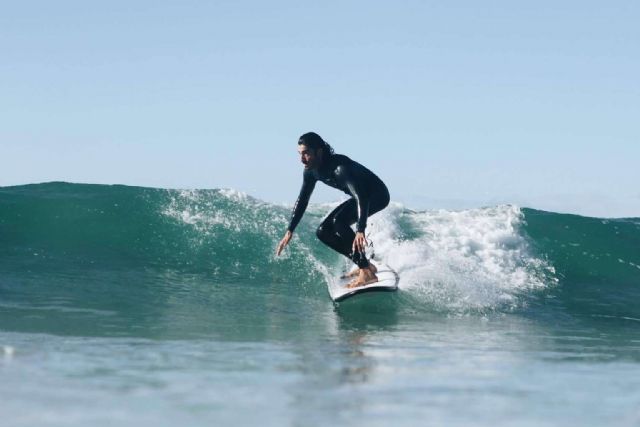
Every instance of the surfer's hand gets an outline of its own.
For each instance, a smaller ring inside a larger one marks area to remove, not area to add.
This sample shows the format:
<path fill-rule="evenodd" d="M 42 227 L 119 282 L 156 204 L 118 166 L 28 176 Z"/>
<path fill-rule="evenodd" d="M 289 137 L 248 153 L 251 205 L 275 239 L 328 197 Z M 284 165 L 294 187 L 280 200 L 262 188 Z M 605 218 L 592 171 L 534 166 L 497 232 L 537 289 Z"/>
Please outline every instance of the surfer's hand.
<path fill-rule="evenodd" d="M 289 242 L 292 237 L 292 233 L 291 231 L 287 231 L 285 235 L 278 245 L 276 251 L 276 255 L 279 256 L 283 249 L 287 246 Z"/>
<path fill-rule="evenodd" d="M 352 252 L 359 252 L 364 253 L 366 248 L 367 242 L 365 235 L 363 232 L 357 232 L 354 239 L 352 246 Z"/>

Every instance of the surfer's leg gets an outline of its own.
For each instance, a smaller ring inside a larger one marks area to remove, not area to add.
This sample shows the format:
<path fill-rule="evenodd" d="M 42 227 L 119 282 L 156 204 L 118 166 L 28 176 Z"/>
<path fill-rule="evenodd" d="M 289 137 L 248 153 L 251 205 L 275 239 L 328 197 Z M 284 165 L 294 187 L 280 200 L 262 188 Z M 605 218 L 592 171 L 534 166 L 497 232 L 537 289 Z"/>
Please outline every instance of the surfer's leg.
<path fill-rule="evenodd" d="M 318 228 L 316 233 L 319 239 L 327 245 L 350 259 L 361 268 L 365 268 L 369 266 L 368 260 L 365 255 L 358 252 L 352 253 L 352 247 L 355 234 L 351 227 L 357 220 L 357 202 L 353 199 L 349 199 L 333 210 L 325 219 Z"/>
<path fill-rule="evenodd" d="M 365 252 L 356 251 L 352 251 L 353 247 L 353 242 L 355 238 L 355 233 L 351 227 L 351 226 L 357 222 L 358 214 L 357 202 L 355 199 L 351 199 L 347 201 L 342 209 L 336 212 L 335 216 L 333 216 L 333 229 L 342 240 L 349 254 L 348 257 L 361 269 L 366 269 L 370 267 L 370 264 L 366 256 Z"/>
<path fill-rule="evenodd" d="M 373 264 L 369 263 L 368 268 L 360 268 L 357 273 L 357 277 L 346 286 L 349 288 L 364 286 L 378 281 L 378 278 L 376 274 L 377 270 Z M 382 210 L 389 204 L 390 200 L 388 191 L 385 190 L 373 195 L 370 201 L 369 210 L 370 216 Z M 362 254 L 363 258 L 364 254 Z"/>
<path fill-rule="evenodd" d="M 339 234 L 335 227 L 335 219 L 339 212 L 353 204 L 354 199 L 350 199 L 341 204 L 337 207 L 325 218 L 316 231 L 317 237 L 328 246 L 347 257 L 350 257 L 352 241 L 355 234 L 350 229 L 352 237 L 350 243 L 348 239 L 350 236 L 348 230 L 341 230 L 342 234 Z"/>
<path fill-rule="evenodd" d="M 323 221 L 317 230 L 317 235 L 319 239 L 332 248 L 350 259 L 359 267 L 358 278 L 355 282 L 369 281 L 369 282 L 377 280 L 376 274 L 377 268 L 372 264 L 370 264 L 364 252 L 352 252 L 352 247 L 355 234 L 350 225 L 357 223 L 358 215 L 358 211 L 356 199 L 349 199 L 334 209 Z M 384 191 L 373 194 L 370 201 L 369 212 L 370 216 L 382 210 L 388 205 L 390 200 L 388 192 L 385 187 Z M 347 276 L 352 276 L 356 274 L 347 274 Z"/>
<path fill-rule="evenodd" d="M 338 212 L 334 218 L 335 228 L 338 230 L 347 229 L 352 233 L 350 236 L 352 242 L 355 237 L 355 233 L 352 232 L 351 225 L 358 221 L 358 217 L 357 202 L 353 199 L 354 201 L 352 209 L 348 210 L 344 209 Z M 369 207 L 369 217 L 385 208 L 389 203 L 389 194 L 386 190 L 373 194 L 370 200 Z M 364 252 L 356 252 L 351 255 L 352 260 L 362 269 L 369 267 L 370 271 L 375 274 L 377 269 L 369 263 Z M 359 275 L 363 275 L 361 271 Z"/>

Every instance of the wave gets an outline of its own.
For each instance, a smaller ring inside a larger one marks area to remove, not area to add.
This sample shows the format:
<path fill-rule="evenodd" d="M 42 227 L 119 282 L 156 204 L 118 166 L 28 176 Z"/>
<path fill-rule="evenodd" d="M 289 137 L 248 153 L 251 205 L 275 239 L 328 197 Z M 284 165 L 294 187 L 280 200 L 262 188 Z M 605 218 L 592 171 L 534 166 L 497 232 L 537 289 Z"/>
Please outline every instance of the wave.
<path fill-rule="evenodd" d="M 124 287 L 135 277 L 138 282 L 147 283 L 189 277 L 211 286 L 224 285 L 243 293 L 247 288 L 276 284 L 285 292 L 323 298 L 339 271 L 349 267 L 344 258 L 322 245 L 315 237 L 315 227 L 334 204 L 311 204 L 284 256 L 275 257 L 275 247 L 286 229 L 291 207 L 267 203 L 231 189 L 181 190 L 57 182 L 0 188 L 0 289 L 6 296 L 21 283 L 28 282 L 36 296 L 53 281 L 58 283 L 56 291 L 71 293 L 74 298 L 88 286 L 108 286 L 124 295 L 131 290 Z M 640 296 L 640 219 L 589 218 L 504 205 L 457 211 L 441 210 L 415 211 L 394 202 L 388 208 L 370 218 L 368 232 L 373 245 L 373 258 L 391 265 L 401 274 L 399 298 L 408 305 L 424 307 L 432 311 L 461 312 L 494 310 L 509 311 L 556 304 L 560 309 L 637 318 L 636 298 Z"/>

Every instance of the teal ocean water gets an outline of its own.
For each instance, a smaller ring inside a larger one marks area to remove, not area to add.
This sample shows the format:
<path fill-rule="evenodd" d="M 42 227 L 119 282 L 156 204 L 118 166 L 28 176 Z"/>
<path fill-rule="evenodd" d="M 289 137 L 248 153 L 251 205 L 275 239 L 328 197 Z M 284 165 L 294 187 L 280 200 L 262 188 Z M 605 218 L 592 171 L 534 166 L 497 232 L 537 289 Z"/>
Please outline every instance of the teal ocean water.
<path fill-rule="evenodd" d="M 270 425 L 319 426 L 330 425 L 565 426 L 640 425 L 640 218 L 598 219 L 503 205 L 459 211 L 436 210 L 416 211 L 397 203 L 369 219 L 373 258 L 394 267 L 401 276 L 398 293 L 368 294 L 334 305 L 327 292 L 348 264 L 316 239 L 315 228 L 334 204 L 312 204 L 283 257 L 273 253 L 287 226 L 291 207 L 266 203 L 234 190 L 174 190 L 121 186 L 50 183 L 0 188 L 0 414 L 3 426 L 169 425 Z"/>

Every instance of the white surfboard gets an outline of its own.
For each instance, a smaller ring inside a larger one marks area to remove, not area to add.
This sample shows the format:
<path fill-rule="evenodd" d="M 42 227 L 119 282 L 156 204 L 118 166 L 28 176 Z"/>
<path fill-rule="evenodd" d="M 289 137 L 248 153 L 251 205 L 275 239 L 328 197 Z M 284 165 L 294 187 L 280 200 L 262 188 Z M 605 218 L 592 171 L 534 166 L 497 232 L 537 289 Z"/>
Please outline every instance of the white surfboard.
<path fill-rule="evenodd" d="M 347 288 L 346 285 L 354 278 L 339 278 L 334 286 L 329 288 L 329 292 L 331 297 L 334 302 L 338 302 L 355 295 L 367 292 L 386 292 L 398 290 L 399 274 L 386 264 L 376 263 L 378 270 L 376 274 L 379 280 L 375 283 L 364 286 L 353 288 Z"/>

